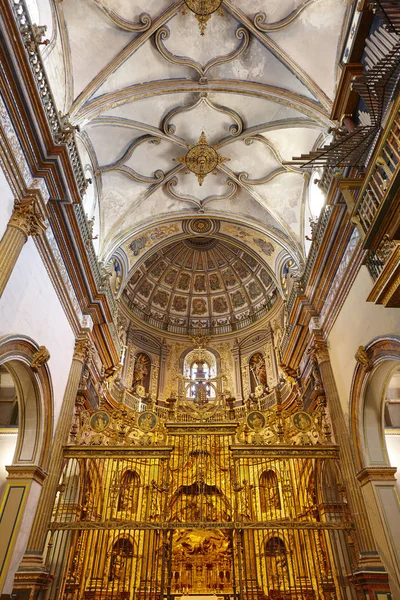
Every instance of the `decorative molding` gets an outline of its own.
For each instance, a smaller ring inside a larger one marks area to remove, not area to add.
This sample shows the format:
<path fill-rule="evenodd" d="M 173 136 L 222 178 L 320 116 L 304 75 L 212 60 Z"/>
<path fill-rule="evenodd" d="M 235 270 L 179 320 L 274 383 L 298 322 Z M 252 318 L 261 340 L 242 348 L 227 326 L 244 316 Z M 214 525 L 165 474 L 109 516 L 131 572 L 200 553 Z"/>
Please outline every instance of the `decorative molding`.
<path fill-rule="evenodd" d="M 213 201 L 224 200 L 229 199 L 233 197 L 237 191 L 239 186 L 235 181 L 229 180 L 226 183 L 226 185 L 232 188 L 231 191 L 221 195 L 217 195 L 207 196 L 204 200 L 199 200 L 193 197 L 194 196 L 183 195 L 177 192 L 173 188 L 178 184 L 178 180 L 175 176 L 165 184 L 165 190 L 175 199 L 181 201 L 189 202 L 196 205 L 198 208 L 200 213 L 204 212 L 205 206 L 209 203 Z"/>
<path fill-rule="evenodd" d="M 31 361 L 30 366 L 33 371 L 37 372 L 43 365 L 47 363 L 50 358 L 50 354 L 48 350 L 45 346 L 41 345 L 38 349 L 34 354 Z"/>
<path fill-rule="evenodd" d="M 134 22 L 124 18 L 112 9 L 107 7 L 99 0 L 92 0 L 95 5 L 108 17 L 113 24 L 122 29 L 129 32 L 142 32 L 146 31 L 150 28 L 152 24 L 152 20 L 150 15 L 146 13 L 141 13 L 139 16 L 139 22 Z"/>
<path fill-rule="evenodd" d="M 259 12 L 254 16 L 253 21 L 256 28 L 265 33 L 270 32 L 278 31 L 283 29 L 295 21 L 302 12 L 309 6 L 314 3 L 314 0 L 305 0 L 300 6 L 295 9 L 288 15 L 284 18 L 276 22 L 272 23 L 266 23 L 266 14 L 263 12 Z"/>
<path fill-rule="evenodd" d="M 142 175 L 138 173 L 132 168 L 125 164 L 131 157 L 136 149 L 141 145 L 146 142 L 153 144 L 159 145 L 161 141 L 159 137 L 148 135 L 146 135 L 131 142 L 128 148 L 120 158 L 113 163 L 99 167 L 99 172 L 102 173 L 113 171 L 119 171 L 125 174 L 137 182 L 151 184 L 162 182 L 165 178 L 165 173 L 161 170 L 155 170 L 153 177 Z"/>
<path fill-rule="evenodd" d="M 213 110 L 229 116 L 234 122 L 234 124 L 230 126 L 229 131 L 231 136 L 235 137 L 241 134 L 243 130 L 243 120 L 237 112 L 227 107 L 212 102 L 208 97 L 208 93 L 201 91 L 198 99 L 194 102 L 186 106 L 178 106 L 171 110 L 162 121 L 161 128 L 164 133 L 169 136 L 175 134 L 177 128 L 170 121 L 177 115 L 192 111 L 202 104 L 204 104 Z"/>
<path fill-rule="evenodd" d="M 248 172 L 241 172 L 238 176 L 239 181 L 251 185 L 259 185 L 267 183 L 271 181 L 276 177 L 287 172 L 291 172 L 299 174 L 303 176 L 303 171 L 299 168 L 289 166 L 285 164 L 279 152 L 269 140 L 260 134 L 256 134 L 245 138 L 244 142 L 248 147 L 255 141 L 261 142 L 263 144 L 271 151 L 274 157 L 281 166 L 280 168 L 276 169 L 265 176 L 257 179 L 250 179 Z"/>
<path fill-rule="evenodd" d="M 5 467 L 8 473 L 7 480 L 16 480 L 26 479 L 35 481 L 41 485 L 42 485 L 47 476 L 47 473 L 37 466 L 33 465 L 26 465 L 18 464 L 16 465 L 11 465 Z"/>
<path fill-rule="evenodd" d="M 396 481 L 395 474 L 397 471 L 397 467 L 385 466 L 370 466 L 364 468 L 356 474 L 357 478 L 360 482 L 361 486 L 363 486 L 370 482 L 373 483 L 376 481 L 380 482 L 385 481 L 389 482 L 394 485 Z"/>
<path fill-rule="evenodd" d="M 356 352 L 354 357 L 359 365 L 360 365 L 364 368 L 366 372 L 369 372 L 372 368 L 372 364 L 365 347 L 363 346 L 359 346 Z"/>
<path fill-rule="evenodd" d="M 233 51 L 225 55 L 218 56 L 208 61 L 205 65 L 201 65 L 200 63 L 189 57 L 175 55 L 164 46 L 164 40 L 170 39 L 170 31 L 168 27 L 164 26 L 159 29 L 155 36 L 155 44 L 160 53 L 165 59 L 173 64 L 190 67 L 197 71 L 200 75 L 202 81 L 206 76 L 207 72 L 211 70 L 214 67 L 231 61 L 239 57 L 248 47 L 250 40 L 250 36 L 248 32 L 245 28 L 239 26 L 235 33 L 236 38 L 241 40 L 237 48 Z"/>

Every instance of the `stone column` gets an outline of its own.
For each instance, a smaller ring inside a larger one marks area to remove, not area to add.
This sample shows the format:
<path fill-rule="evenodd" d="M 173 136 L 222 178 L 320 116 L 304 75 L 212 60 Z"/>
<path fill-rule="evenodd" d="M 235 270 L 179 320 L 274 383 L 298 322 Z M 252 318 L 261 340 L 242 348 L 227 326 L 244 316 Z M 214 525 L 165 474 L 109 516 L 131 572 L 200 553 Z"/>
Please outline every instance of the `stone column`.
<path fill-rule="evenodd" d="M 317 361 L 331 417 L 336 442 L 340 448 L 341 472 L 346 489 L 350 509 L 355 525 L 356 538 L 359 555 L 359 561 L 357 567 L 357 572 L 352 575 L 355 585 L 361 586 L 363 590 L 369 589 L 368 580 L 368 572 L 374 575 L 374 585 L 376 585 L 376 575 L 380 574 L 381 589 L 389 590 L 387 576 L 378 553 L 360 486 L 356 476 L 355 460 L 352 449 L 350 435 L 343 411 L 336 385 L 330 360 L 328 348 L 320 330 L 314 331 L 312 333 L 312 340 L 311 351 L 312 359 Z M 360 584 L 356 583 L 359 574 Z"/>
<path fill-rule="evenodd" d="M 0 242 L 0 297 L 2 295 L 16 263 L 24 244 L 30 235 L 40 235 L 45 231 L 46 227 L 38 202 L 35 197 L 29 197 L 15 204 L 13 213 L 10 219 L 5 232 Z"/>
<path fill-rule="evenodd" d="M 50 521 L 56 493 L 61 474 L 63 462 L 63 447 L 67 443 L 72 422 L 75 403 L 83 367 L 89 361 L 91 354 L 91 345 L 87 333 L 85 333 L 76 340 L 74 353 L 67 384 L 52 444 L 50 459 L 48 468 L 49 474 L 44 483 L 39 501 L 35 519 L 28 542 L 26 551 L 17 574 L 22 578 L 22 573 L 33 569 L 37 572 L 43 566 L 42 561 L 47 532 Z"/>

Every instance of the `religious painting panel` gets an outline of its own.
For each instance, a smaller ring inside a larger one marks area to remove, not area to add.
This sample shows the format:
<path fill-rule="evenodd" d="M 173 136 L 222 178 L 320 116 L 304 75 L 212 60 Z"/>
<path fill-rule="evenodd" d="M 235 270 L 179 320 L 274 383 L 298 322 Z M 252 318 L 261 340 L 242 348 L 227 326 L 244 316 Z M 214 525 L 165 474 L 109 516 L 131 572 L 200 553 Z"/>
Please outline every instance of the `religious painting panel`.
<path fill-rule="evenodd" d="M 245 305 L 246 304 L 246 300 L 244 296 L 241 291 L 236 291 L 235 293 L 231 294 L 231 299 L 234 309 L 239 308 Z"/>
<path fill-rule="evenodd" d="M 207 311 L 207 305 L 205 300 L 196 298 L 197 299 L 193 299 L 192 304 L 192 313 L 196 315 L 201 315 L 206 313 Z"/>
<path fill-rule="evenodd" d="M 166 291 L 162 290 L 157 290 L 157 291 L 153 298 L 153 303 L 161 307 L 162 308 L 166 308 L 169 299 L 169 295 Z"/>

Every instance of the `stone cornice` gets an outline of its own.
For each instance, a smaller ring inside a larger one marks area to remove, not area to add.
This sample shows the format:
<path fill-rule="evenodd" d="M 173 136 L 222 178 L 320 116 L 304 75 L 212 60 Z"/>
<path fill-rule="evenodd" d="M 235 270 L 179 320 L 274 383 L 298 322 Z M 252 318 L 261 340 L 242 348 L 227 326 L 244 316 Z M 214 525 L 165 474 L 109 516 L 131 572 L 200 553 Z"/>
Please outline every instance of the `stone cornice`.
<path fill-rule="evenodd" d="M 357 478 L 360 482 L 362 486 L 370 482 L 380 482 L 384 481 L 389 482 L 394 485 L 396 480 L 395 478 L 395 474 L 397 471 L 397 467 L 385 466 L 371 466 L 363 469 L 356 474 Z"/>
<path fill-rule="evenodd" d="M 5 467 L 8 473 L 7 481 L 18 479 L 18 480 L 23 480 L 21 479 L 37 481 L 41 486 L 48 474 L 39 467 L 35 465 L 17 465 L 13 465 Z"/>

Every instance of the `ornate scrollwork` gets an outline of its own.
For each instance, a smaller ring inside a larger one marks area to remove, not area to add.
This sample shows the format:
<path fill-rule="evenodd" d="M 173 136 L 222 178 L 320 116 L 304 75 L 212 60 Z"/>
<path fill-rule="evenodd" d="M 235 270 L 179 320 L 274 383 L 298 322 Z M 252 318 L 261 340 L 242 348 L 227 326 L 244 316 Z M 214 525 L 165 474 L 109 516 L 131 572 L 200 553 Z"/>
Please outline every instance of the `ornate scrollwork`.
<path fill-rule="evenodd" d="M 280 30 L 286 27 L 295 21 L 300 14 L 309 6 L 315 1 L 313 0 L 305 0 L 300 6 L 295 9 L 288 15 L 284 18 L 276 22 L 272 23 L 266 23 L 266 14 L 263 12 L 259 12 L 255 14 L 253 21 L 255 27 L 261 31 L 266 32 L 271 32 Z"/>
<path fill-rule="evenodd" d="M 229 131 L 232 136 L 237 136 L 241 134 L 243 130 L 243 120 L 237 112 L 224 106 L 216 104 L 208 98 L 207 93 L 202 93 L 194 103 L 185 107 L 177 107 L 169 112 L 164 119 L 161 127 L 165 134 L 170 135 L 174 135 L 176 131 L 176 127 L 171 122 L 172 119 L 179 114 L 192 111 L 198 107 L 202 102 L 211 109 L 229 116 L 234 122 L 234 124 L 230 126 Z"/>
<path fill-rule="evenodd" d="M 30 365 L 31 369 L 36 372 L 45 364 L 47 363 L 50 358 L 50 354 L 48 350 L 45 346 L 39 346 L 38 350 L 33 354 L 32 359 Z"/>
<path fill-rule="evenodd" d="M 26 237 L 40 235 L 45 231 L 47 226 L 41 213 L 36 198 L 27 198 L 19 203 L 15 202 L 14 211 L 9 222 L 9 226 L 18 229 L 23 232 Z"/>
<path fill-rule="evenodd" d="M 146 176 L 138 173 L 133 169 L 125 164 L 131 157 L 136 149 L 142 144 L 146 142 L 159 145 L 161 141 L 159 137 L 149 135 L 145 135 L 135 140 L 131 143 L 126 151 L 118 160 L 113 163 L 99 167 L 99 172 L 119 171 L 124 173 L 130 177 L 135 181 L 142 183 L 149 183 L 147 184 L 159 183 L 165 179 L 165 175 L 163 171 L 159 169 L 155 171 L 153 177 Z"/>
<path fill-rule="evenodd" d="M 185 195 L 180 194 L 173 189 L 177 185 L 178 181 L 176 177 L 174 177 L 165 184 L 165 188 L 172 197 L 178 200 L 182 201 L 186 201 L 195 204 L 199 208 L 199 212 L 204 212 L 204 209 L 207 204 L 213 201 L 228 199 L 232 197 L 237 192 L 238 186 L 235 181 L 229 180 L 225 183 L 231 188 L 231 191 L 225 194 L 221 195 L 215 195 L 207 196 L 204 200 L 199 200 L 191 196 Z"/>
<path fill-rule="evenodd" d="M 163 41 L 169 39 L 170 35 L 169 27 L 165 26 L 159 29 L 155 36 L 155 41 L 157 48 L 162 56 L 171 63 L 190 67 L 196 70 L 203 79 L 209 70 L 216 66 L 233 60 L 239 56 L 245 51 L 249 44 L 250 40 L 249 32 L 244 27 L 238 27 L 235 34 L 237 39 L 241 40 L 237 48 L 230 53 L 213 58 L 204 65 L 188 57 L 175 55 L 166 48 Z"/>
<path fill-rule="evenodd" d="M 263 177 L 256 179 L 251 179 L 246 171 L 238 174 L 238 180 L 249 185 L 259 185 L 267 183 L 271 181 L 277 176 L 287 172 L 292 172 L 302 174 L 301 169 L 285 165 L 279 152 L 268 139 L 261 135 L 257 134 L 258 135 L 250 136 L 244 139 L 244 143 L 249 147 L 255 141 L 263 143 L 272 153 L 274 157 L 281 166 Z"/>
<path fill-rule="evenodd" d="M 117 13 L 113 10 L 103 5 L 103 3 L 99 0 L 92 0 L 107 16 L 113 23 L 122 29 L 126 31 L 133 32 L 142 32 L 146 31 L 150 28 L 152 24 L 152 20 L 149 14 L 145 13 L 141 13 L 139 16 L 139 22 L 133 22 L 124 18 Z"/>

